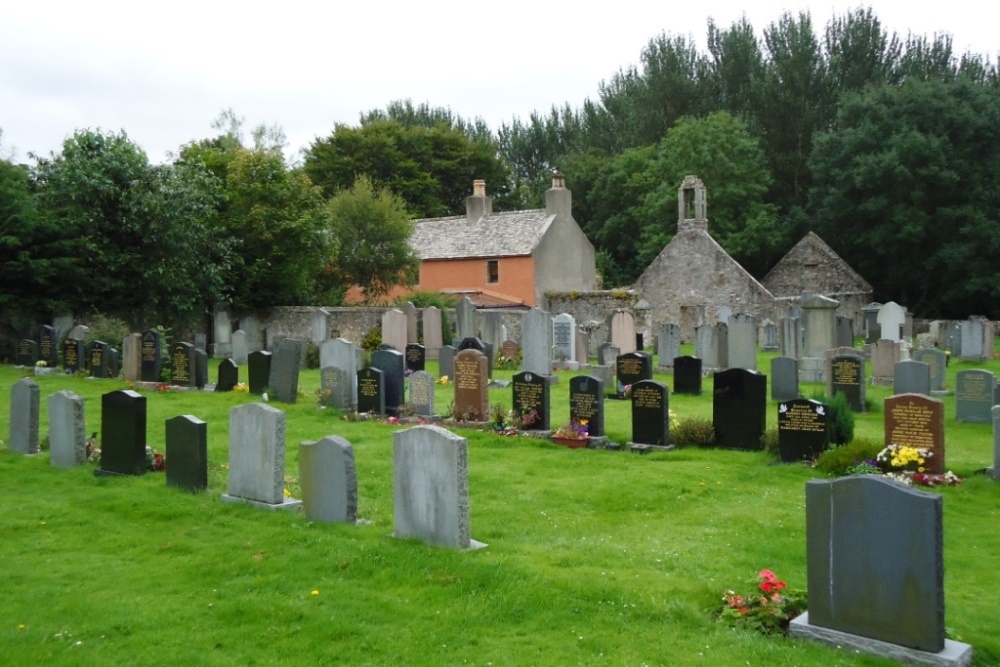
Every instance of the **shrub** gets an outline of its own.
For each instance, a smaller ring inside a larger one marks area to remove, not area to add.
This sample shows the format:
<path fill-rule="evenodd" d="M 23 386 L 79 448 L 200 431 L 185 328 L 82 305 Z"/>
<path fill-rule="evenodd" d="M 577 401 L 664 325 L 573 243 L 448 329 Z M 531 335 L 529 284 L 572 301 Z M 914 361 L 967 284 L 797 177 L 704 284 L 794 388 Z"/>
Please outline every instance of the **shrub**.
<path fill-rule="evenodd" d="M 683 420 L 670 430 L 671 443 L 677 447 L 693 446 L 702 447 L 714 447 L 716 443 L 714 427 L 713 423 L 709 418 L 691 417 Z"/>
<path fill-rule="evenodd" d="M 780 457 L 779 442 L 779 432 L 777 427 L 773 427 L 766 430 L 761 439 L 764 451 L 776 459 Z"/>
<path fill-rule="evenodd" d="M 362 348 L 366 351 L 369 352 L 375 351 L 382 342 L 382 335 L 381 326 L 379 325 L 371 328 L 365 335 L 361 343 Z"/>
<path fill-rule="evenodd" d="M 844 392 L 837 392 L 827 405 L 828 409 L 828 431 L 829 439 L 832 444 L 840 445 L 853 441 L 854 433 L 855 418 Z"/>
<path fill-rule="evenodd" d="M 821 471 L 834 476 L 839 476 L 847 474 L 848 469 L 866 460 L 874 460 L 883 447 L 883 443 L 868 439 L 859 439 L 826 451 L 818 458 L 816 466 Z"/>
<path fill-rule="evenodd" d="M 306 347 L 305 360 L 306 368 L 312 369 L 316 369 L 320 367 L 320 349 L 318 345 L 312 341 L 308 341 Z"/>
<path fill-rule="evenodd" d="M 87 336 L 87 344 L 95 340 L 99 340 L 117 348 L 121 347 L 124 340 L 131 332 L 127 324 L 122 320 L 112 316 L 97 313 L 87 318 L 88 331 Z"/>

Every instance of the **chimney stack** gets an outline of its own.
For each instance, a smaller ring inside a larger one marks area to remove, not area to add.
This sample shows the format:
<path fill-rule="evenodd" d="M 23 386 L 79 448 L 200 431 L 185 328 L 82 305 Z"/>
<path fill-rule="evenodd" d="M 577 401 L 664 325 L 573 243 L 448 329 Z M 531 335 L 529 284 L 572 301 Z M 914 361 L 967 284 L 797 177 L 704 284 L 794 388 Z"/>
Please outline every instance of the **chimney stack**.
<path fill-rule="evenodd" d="M 558 172 L 553 172 L 552 179 L 552 185 L 550 189 L 546 191 L 545 197 L 546 205 L 546 212 L 550 214 L 563 215 L 567 217 L 571 217 L 571 192 L 565 188 L 565 180 L 564 175 Z"/>
<path fill-rule="evenodd" d="M 467 212 L 467 222 L 472 223 L 479 222 L 483 217 L 492 214 L 492 199 L 486 195 L 486 184 L 484 179 L 476 179 L 473 183 L 473 194 L 466 198 Z"/>

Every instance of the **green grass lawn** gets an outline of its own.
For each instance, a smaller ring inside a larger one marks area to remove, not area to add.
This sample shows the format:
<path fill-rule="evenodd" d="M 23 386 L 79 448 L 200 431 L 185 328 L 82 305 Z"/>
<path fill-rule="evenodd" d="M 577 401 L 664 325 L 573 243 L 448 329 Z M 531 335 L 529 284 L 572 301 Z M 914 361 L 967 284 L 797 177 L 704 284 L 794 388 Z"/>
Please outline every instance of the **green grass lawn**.
<path fill-rule="evenodd" d="M 3 566 L 0 664 L 19 665 L 645 665 L 891 665 L 896 663 L 781 637 L 769 637 L 727 627 L 712 616 L 727 588 L 744 588 L 761 568 L 770 568 L 794 588 L 806 587 L 804 484 L 819 474 L 805 465 L 776 465 L 765 453 L 688 449 L 646 455 L 562 448 L 543 441 L 458 429 L 469 441 L 471 536 L 489 548 L 462 553 L 393 538 L 391 424 L 350 422 L 316 406 L 319 371 L 302 371 L 298 404 L 271 403 L 287 412 L 287 472 L 289 489 L 297 489 L 298 442 L 339 434 L 353 443 L 358 473 L 360 526 L 312 524 L 299 512 L 270 512 L 219 502 L 225 488 L 229 409 L 257 398 L 246 394 L 144 392 L 148 397 L 148 441 L 163 450 L 165 418 L 190 413 L 208 422 L 211 490 L 197 495 L 166 487 L 162 472 L 134 478 L 96 478 L 93 463 L 69 470 L 51 468 L 47 453 L 26 457 L 0 451 L 0 562 Z M 1000 484 L 974 472 L 993 463 L 991 426 L 954 423 L 954 398 L 945 398 L 947 466 L 967 482 L 935 491 L 944 495 L 947 622 L 949 637 L 973 644 L 978 666 L 1000 664 L 994 595 L 1000 556 Z M 47 396 L 65 387 L 85 397 L 88 432 L 100 430 L 100 394 L 126 386 L 120 381 L 41 376 L 41 431 L 47 430 Z M 606 402 L 606 430 L 613 441 L 625 442 L 631 433 L 627 402 Z M 711 416 L 711 378 L 702 397 L 670 396 L 678 418 Z M 25 371 L 0 367 L 0 438 L 9 436 L 9 388 Z M 553 426 L 568 420 L 568 378 L 565 372 L 552 392 Z M 882 434 L 881 410 L 858 416 L 856 435 L 877 438 Z M 452 388 L 437 386 L 436 403 L 442 412 L 451 400 Z M 869 386 L 868 396 L 877 407 L 892 390 Z M 491 401 L 511 404 L 510 388 L 490 390 Z M 956 370 L 984 366 L 952 362 L 947 372 L 952 389 Z M 768 426 L 776 425 L 776 406 L 768 403 Z M 770 356 L 760 355 L 759 368 L 767 372 Z M 1000 362 L 984 365 L 1000 373 Z M 820 386 L 804 386 L 806 397 Z M 656 377 L 672 387 L 671 376 Z"/>

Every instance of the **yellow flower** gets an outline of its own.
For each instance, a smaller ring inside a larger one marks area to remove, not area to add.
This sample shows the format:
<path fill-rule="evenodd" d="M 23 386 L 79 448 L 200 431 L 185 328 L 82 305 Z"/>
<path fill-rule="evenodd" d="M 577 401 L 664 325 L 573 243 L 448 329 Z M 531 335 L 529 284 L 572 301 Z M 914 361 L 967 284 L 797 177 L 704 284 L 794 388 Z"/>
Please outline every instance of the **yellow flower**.
<path fill-rule="evenodd" d="M 310 595 L 317 596 L 319 595 L 319 591 L 317 590 L 312 590 Z"/>

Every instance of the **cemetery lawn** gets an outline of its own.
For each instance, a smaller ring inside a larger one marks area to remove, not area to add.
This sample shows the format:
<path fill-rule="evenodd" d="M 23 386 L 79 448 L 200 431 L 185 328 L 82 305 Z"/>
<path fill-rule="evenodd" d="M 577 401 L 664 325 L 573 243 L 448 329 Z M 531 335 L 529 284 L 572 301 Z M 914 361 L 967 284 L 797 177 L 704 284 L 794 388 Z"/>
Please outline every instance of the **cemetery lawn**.
<path fill-rule="evenodd" d="M 456 428 L 469 442 L 471 537 L 489 547 L 463 553 L 393 538 L 392 434 L 400 425 L 345 421 L 337 412 L 317 407 L 318 371 L 302 371 L 297 404 L 271 403 L 287 413 L 287 490 L 298 496 L 298 442 L 340 434 L 353 444 L 357 465 L 360 526 L 311 523 L 298 511 L 271 512 L 219 501 L 226 486 L 229 410 L 259 398 L 245 393 L 143 392 L 148 398 L 148 443 L 163 451 L 165 419 L 188 413 L 208 422 L 210 491 L 193 495 L 167 486 L 163 472 L 132 478 L 94 477 L 95 463 L 68 470 L 50 467 L 48 453 L 24 457 L 0 450 L 0 560 L 4 567 L 0 642 L 3 665 L 482 665 L 889 666 L 897 663 L 782 637 L 768 637 L 722 624 L 714 618 L 726 589 L 746 589 L 760 569 L 771 569 L 794 589 L 806 587 L 804 484 L 822 474 L 805 465 L 776 465 L 764 452 L 686 449 L 648 455 L 557 447 L 545 441 Z M 973 644 L 977 666 L 1000 664 L 995 571 L 1000 565 L 1000 484 L 976 472 L 992 463 L 992 428 L 984 424 L 955 424 L 953 396 L 945 398 L 947 467 L 966 480 L 962 486 L 932 490 L 944 496 L 946 624 L 950 638 Z M 47 431 L 47 397 L 62 388 L 85 397 L 87 432 L 100 431 L 100 394 L 127 387 L 124 382 L 50 375 L 35 378 L 41 388 L 41 434 Z M 711 378 L 706 379 L 702 397 L 670 396 L 676 417 L 712 417 Z M 627 401 L 606 402 L 606 430 L 613 441 L 625 442 L 631 431 Z M 0 370 L 0 438 L 8 439 L 10 388 L 26 371 L 3 366 Z M 568 372 L 552 390 L 553 428 L 568 420 Z M 857 436 L 882 438 L 881 409 L 857 417 Z M 984 367 L 1000 374 L 1000 361 L 980 365 L 951 362 L 949 388 L 957 370 Z M 879 407 L 892 388 L 868 387 L 869 401 Z M 436 404 L 444 412 L 453 388 L 436 385 Z M 510 388 L 490 390 L 491 400 L 510 406 Z M 768 402 L 768 426 L 776 425 L 776 405 Z M 761 355 L 757 368 L 768 369 L 771 355 Z M 672 376 L 655 377 L 672 388 Z M 809 398 L 819 385 L 801 388 Z"/>

